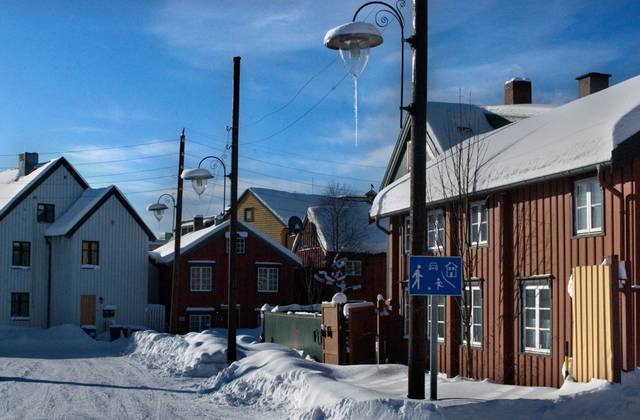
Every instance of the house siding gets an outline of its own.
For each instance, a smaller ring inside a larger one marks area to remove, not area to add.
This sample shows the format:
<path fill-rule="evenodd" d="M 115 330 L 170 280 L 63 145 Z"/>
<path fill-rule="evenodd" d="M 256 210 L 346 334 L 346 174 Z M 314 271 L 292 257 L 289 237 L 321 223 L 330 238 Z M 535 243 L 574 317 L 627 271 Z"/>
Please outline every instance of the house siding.
<path fill-rule="evenodd" d="M 474 276 L 482 279 L 483 301 L 483 344 L 481 348 L 473 348 L 473 376 L 477 378 L 489 378 L 498 382 L 523 385 L 560 387 L 563 382 L 561 368 L 563 361 L 565 339 L 573 349 L 571 326 L 571 301 L 566 291 L 572 267 L 599 264 L 609 255 L 618 255 L 626 264 L 628 279 L 626 293 L 619 293 L 620 303 L 627 316 L 620 319 L 622 327 L 623 369 L 631 369 L 640 364 L 640 343 L 639 324 L 640 294 L 630 292 L 629 285 L 640 283 L 635 275 L 639 259 L 638 250 L 638 181 L 640 177 L 640 160 L 637 158 L 625 165 L 602 169 L 598 177 L 603 189 L 603 202 L 604 230 L 602 234 L 587 236 L 575 236 L 573 230 L 573 187 L 576 176 L 530 184 L 492 194 L 487 199 L 489 222 L 489 246 L 477 249 L 477 270 Z M 519 278 L 550 274 L 552 303 L 552 345 L 549 355 L 527 354 L 522 348 L 520 332 L 520 295 Z M 451 376 L 466 373 L 466 349 L 460 346 L 460 318 L 454 298 L 447 298 L 447 339 L 445 344 L 439 346 L 439 369 Z M 393 308 L 393 316 L 403 317 L 401 283 L 406 277 L 406 257 L 402 255 L 402 216 L 393 216 L 391 220 L 392 237 L 391 241 L 392 263 L 391 283 L 392 297 L 400 304 Z M 398 348 L 406 348 L 406 340 L 393 341 Z M 405 354 L 399 361 L 407 361 Z M 593 173 L 585 176 L 598 176 Z"/>
<path fill-rule="evenodd" d="M 48 247 L 45 237 L 45 231 L 51 224 L 37 222 L 37 203 L 49 203 L 55 205 L 55 218 L 60 217 L 80 196 L 84 190 L 67 168 L 61 165 L 51 173 L 37 188 L 32 191 L 0 221 L 0 290 L 0 325 L 8 325 L 38 327 L 47 327 L 48 252 Z M 11 292 L 26 292 L 30 294 L 30 313 L 29 320 L 12 321 L 10 316 L 11 300 Z M 12 241 L 31 241 L 31 266 L 27 269 L 12 269 Z"/>
<path fill-rule="evenodd" d="M 292 240 L 289 240 L 286 228 L 286 226 L 249 191 L 244 196 L 238 204 L 238 218 L 244 222 L 253 226 L 264 232 L 274 240 L 290 249 L 292 245 Z M 246 208 L 254 208 L 254 222 L 249 222 L 244 220 L 244 212 Z"/>
<path fill-rule="evenodd" d="M 80 295 L 96 295 L 96 327 L 99 332 L 105 330 L 105 323 L 101 313 L 104 305 L 117 305 L 115 322 L 130 325 L 144 325 L 148 291 L 148 236 L 117 198 L 114 194 L 70 237 L 62 236 L 52 238 L 53 253 L 52 258 L 52 325 L 80 323 Z M 82 267 L 82 240 L 99 241 L 99 268 L 91 269 Z"/>
<path fill-rule="evenodd" d="M 265 241 L 249 231 L 246 239 L 246 254 L 237 256 L 237 281 L 238 287 L 237 302 L 240 306 L 238 324 L 238 328 L 253 328 L 258 325 L 259 313 L 258 309 L 266 303 L 272 306 L 295 303 L 296 275 L 297 264 Z M 221 232 L 181 255 L 178 272 L 177 315 L 178 319 L 177 326 L 179 333 L 186 333 L 189 329 L 187 307 L 208 308 L 213 307 L 212 327 L 226 327 L 226 306 L 228 302 L 228 255 L 225 251 L 225 235 Z M 191 292 L 189 282 L 189 261 L 215 261 L 212 292 Z M 257 264 L 262 262 L 278 263 L 280 267 L 278 293 L 257 292 Z M 160 293 L 162 302 L 169 308 L 170 304 L 169 286 L 172 274 L 172 264 L 167 265 L 158 265 L 160 273 Z M 241 226 L 238 231 L 243 231 Z"/>

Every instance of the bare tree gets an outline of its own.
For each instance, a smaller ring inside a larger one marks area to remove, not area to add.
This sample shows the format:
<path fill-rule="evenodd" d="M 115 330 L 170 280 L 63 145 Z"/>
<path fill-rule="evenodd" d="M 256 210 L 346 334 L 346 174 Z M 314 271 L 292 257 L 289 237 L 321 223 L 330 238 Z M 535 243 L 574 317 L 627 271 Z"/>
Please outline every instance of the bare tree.
<path fill-rule="evenodd" d="M 458 109 L 449 119 L 450 123 L 448 130 L 450 146 L 435 162 L 437 175 L 436 186 L 440 191 L 440 196 L 446 204 L 447 228 L 444 229 L 450 255 L 462 256 L 463 266 L 463 296 L 454 299 L 459 307 L 466 350 L 466 376 L 471 378 L 473 370 L 473 359 L 471 350 L 473 321 L 472 309 L 471 282 L 475 277 L 478 266 L 478 249 L 481 237 L 488 234 L 486 231 L 488 224 L 482 224 L 482 218 L 487 217 L 485 211 L 471 215 L 472 204 L 477 197 L 476 190 L 480 171 L 485 163 L 486 146 L 478 132 L 477 114 L 470 109 L 471 105 L 459 104 Z M 444 251 L 444 244 L 439 244 L 438 250 Z"/>
<path fill-rule="evenodd" d="M 366 239 L 368 222 L 367 215 L 359 211 L 364 207 L 360 203 L 366 200 L 365 196 L 355 196 L 352 190 L 347 185 L 336 183 L 331 183 L 326 188 L 324 193 L 325 197 L 321 206 L 313 209 L 316 219 L 316 228 L 321 229 L 327 243 L 326 268 L 314 274 L 314 279 L 321 283 L 336 287 L 343 292 L 350 288 L 357 288 L 357 285 L 348 286 L 346 282 L 346 265 L 347 259 L 344 255 L 345 252 L 357 252 L 362 250 L 362 241 Z"/>

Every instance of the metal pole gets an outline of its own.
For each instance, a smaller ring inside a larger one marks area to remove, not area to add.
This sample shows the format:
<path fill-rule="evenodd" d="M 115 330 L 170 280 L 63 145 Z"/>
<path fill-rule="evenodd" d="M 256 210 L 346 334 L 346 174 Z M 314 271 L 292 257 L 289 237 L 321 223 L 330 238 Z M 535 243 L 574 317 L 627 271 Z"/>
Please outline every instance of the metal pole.
<path fill-rule="evenodd" d="M 412 36 L 408 41 L 411 45 L 413 50 L 412 71 L 412 102 L 408 109 L 412 116 L 411 139 L 410 226 L 411 232 L 411 255 L 424 255 L 426 251 L 426 135 L 427 113 L 427 0 L 413 0 L 413 31 Z M 425 399 L 426 345 L 426 297 L 411 295 L 409 299 L 409 343 L 408 366 L 408 397 L 415 399 Z M 431 339 L 431 346 L 436 341 Z M 432 398 L 434 390 L 432 387 Z"/>
<path fill-rule="evenodd" d="M 227 362 L 230 364 L 236 361 L 236 327 L 237 323 L 236 314 L 236 297 L 237 293 L 236 264 L 237 211 L 238 163 L 238 139 L 239 117 L 239 97 L 240 57 L 234 57 L 233 94 L 232 119 L 232 135 L 231 156 L 232 164 L 230 177 L 231 183 L 231 198 L 229 237 L 229 261 L 228 284 L 228 343 Z"/>
<path fill-rule="evenodd" d="M 181 231 L 182 204 L 183 198 L 183 180 L 181 176 L 184 169 L 185 141 L 185 130 L 183 129 L 180 137 L 179 156 L 178 178 L 177 187 L 177 203 L 175 207 L 174 236 L 174 258 L 172 272 L 170 306 L 169 333 L 177 333 L 177 296 L 179 288 L 178 273 L 180 261 Z"/>
<path fill-rule="evenodd" d="M 434 296 L 430 296 L 431 305 L 430 312 L 431 325 L 430 326 L 430 396 L 430 400 L 437 400 L 437 376 L 438 372 L 437 351 L 437 306 L 435 301 L 436 297 Z"/>

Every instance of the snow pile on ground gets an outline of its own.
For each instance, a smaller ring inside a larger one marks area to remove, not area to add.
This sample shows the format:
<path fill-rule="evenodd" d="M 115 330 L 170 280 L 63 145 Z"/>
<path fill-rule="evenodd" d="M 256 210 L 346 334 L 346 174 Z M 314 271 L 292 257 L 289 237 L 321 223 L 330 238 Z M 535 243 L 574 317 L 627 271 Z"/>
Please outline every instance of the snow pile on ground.
<path fill-rule="evenodd" d="M 294 418 L 307 419 L 351 418 L 366 419 L 483 417 L 489 415 L 494 418 L 543 418 L 547 416 L 598 418 L 611 413 L 621 418 L 640 417 L 640 371 L 624 375 L 623 385 L 612 385 L 598 379 L 586 384 L 568 383 L 560 389 L 539 387 L 527 387 L 495 384 L 489 381 L 476 381 L 439 377 L 439 402 L 407 400 L 406 365 L 370 365 L 340 366 L 320 364 L 302 357 L 295 351 L 280 346 L 263 348 L 258 343 L 252 353 L 223 370 L 203 384 L 201 392 L 222 403 L 268 410 L 275 409 L 286 411 Z"/>
<path fill-rule="evenodd" d="M 227 366 L 227 332 L 223 329 L 211 329 L 198 333 L 191 333 L 184 335 L 175 335 L 150 331 L 137 332 L 132 335 L 129 348 L 130 356 L 136 358 L 148 367 L 161 370 L 172 375 L 195 377 L 210 377 Z M 257 330 L 239 330 L 237 337 L 237 357 L 241 358 L 255 350 L 255 344 L 257 340 Z"/>

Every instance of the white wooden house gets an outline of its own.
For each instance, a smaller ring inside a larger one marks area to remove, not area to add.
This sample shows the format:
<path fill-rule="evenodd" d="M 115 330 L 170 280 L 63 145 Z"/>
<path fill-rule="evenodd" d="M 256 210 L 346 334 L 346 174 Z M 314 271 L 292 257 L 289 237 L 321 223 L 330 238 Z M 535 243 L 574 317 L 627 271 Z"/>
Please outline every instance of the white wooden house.
<path fill-rule="evenodd" d="M 80 325 L 95 325 L 98 332 L 104 331 L 106 322 L 141 325 L 145 323 L 145 307 L 147 303 L 148 242 L 155 237 L 120 191 L 114 186 L 93 190 L 67 160 L 61 157 L 42 164 L 38 164 L 38 155 L 34 153 L 20 154 L 20 168 L 0 172 L 0 325 L 44 327 L 68 323 Z"/>

